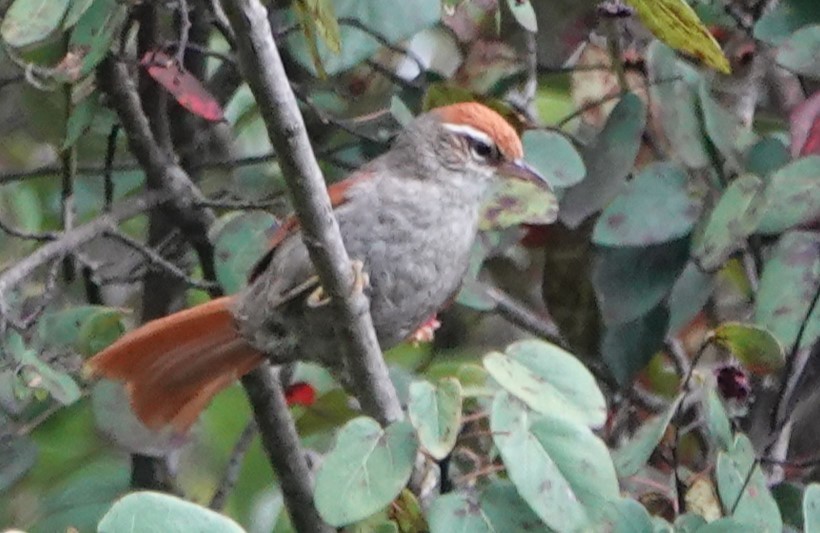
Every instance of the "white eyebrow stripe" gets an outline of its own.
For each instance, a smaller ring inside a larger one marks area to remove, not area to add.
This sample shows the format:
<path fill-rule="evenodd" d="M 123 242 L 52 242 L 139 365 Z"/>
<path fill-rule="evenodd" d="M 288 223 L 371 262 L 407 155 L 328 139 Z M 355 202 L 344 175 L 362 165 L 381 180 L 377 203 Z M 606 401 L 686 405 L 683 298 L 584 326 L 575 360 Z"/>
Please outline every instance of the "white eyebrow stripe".
<path fill-rule="evenodd" d="M 490 146 L 494 146 L 496 144 L 489 135 L 477 129 L 467 125 L 460 124 L 444 123 L 443 126 L 447 129 L 455 133 L 467 135 L 468 136 L 481 141 Z"/>

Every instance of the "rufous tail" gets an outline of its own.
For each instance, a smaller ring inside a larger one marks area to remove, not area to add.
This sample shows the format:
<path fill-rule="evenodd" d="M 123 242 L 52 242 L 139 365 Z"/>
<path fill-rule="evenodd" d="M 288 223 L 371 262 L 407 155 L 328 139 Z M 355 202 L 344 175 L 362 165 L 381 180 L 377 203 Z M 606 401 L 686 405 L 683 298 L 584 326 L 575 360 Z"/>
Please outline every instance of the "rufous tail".
<path fill-rule="evenodd" d="M 236 329 L 230 309 L 232 297 L 223 297 L 148 323 L 126 335 L 86 362 L 91 375 L 124 381 L 135 413 L 147 427 L 156 428 L 171 425 L 179 431 L 185 431 L 193 424 L 214 395 L 262 363 L 265 357 L 240 337 Z"/>

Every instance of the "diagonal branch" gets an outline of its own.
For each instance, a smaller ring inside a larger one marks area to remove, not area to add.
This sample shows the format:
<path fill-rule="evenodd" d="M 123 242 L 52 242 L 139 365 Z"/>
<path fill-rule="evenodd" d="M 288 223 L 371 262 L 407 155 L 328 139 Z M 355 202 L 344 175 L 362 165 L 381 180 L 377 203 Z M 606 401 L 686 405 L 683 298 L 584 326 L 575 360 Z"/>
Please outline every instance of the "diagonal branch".
<path fill-rule="evenodd" d="M 339 337 L 363 410 L 384 425 L 404 417 L 396 392 L 389 377 L 373 327 L 368 300 L 361 290 L 354 290 L 355 279 L 350 259 L 344 247 L 338 224 L 332 214 L 332 208 L 323 177 L 306 133 L 305 125 L 273 38 L 265 9 L 259 0 L 230 0 L 225 3 L 225 10 L 237 36 L 237 52 L 241 69 L 255 97 L 293 199 L 294 208 L 301 224 L 304 240 L 323 286 L 339 319 Z"/>

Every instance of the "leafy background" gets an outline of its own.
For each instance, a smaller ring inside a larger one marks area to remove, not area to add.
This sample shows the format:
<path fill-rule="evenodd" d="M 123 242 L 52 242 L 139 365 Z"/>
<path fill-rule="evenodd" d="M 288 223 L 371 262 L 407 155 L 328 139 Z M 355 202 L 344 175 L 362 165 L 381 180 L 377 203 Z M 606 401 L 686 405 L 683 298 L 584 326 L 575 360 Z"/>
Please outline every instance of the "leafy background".
<path fill-rule="evenodd" d="M 420 0 L 301 0 L 271 5 L 272 21 L 325 175 L 332 182 L 384 149 L 401 123 L 435 105 L 476 98 L 504 112 L 521 129 L 528 161 L 549 177 L 557 197 L 522 188 L 499 191 L 486 209 L 470 272 L 455 306 L 443 312 L 433 341 L 399 346 L 386 357 L 409 418 L 386 428 L 358 415 L 337 383 L 322 368 L 301 364 L 293 378 L 292 409 L 305 446 L 325 456 L 316 478 L 316 503 L 325 521 L 352 531 L 820 531 L 816 431 L 820 279 L 820 15 L 815 0 L 655 2 Z M 173 228 L 157 236 L 147 216 L 122 223 L 120 239 L 105 235 L 0 294 L 0 524 L 35 531 L 118 531 L 137 517 L 146 532 L 181 525 L 207 531 L 289 531 L 282 495 L 248 420 L 250 411 L 239 386 L 220 394 L 190 434 L 152 433 L 138 424 L 116 384 L 86 382 L 81 363 L 143 319 L 151 306 L 179 307 L 207 300 L 195 254 Z M 220 216 L 207 235 L 214 248 L 216 279 L 226 292 L 236 292 L 286 206 L 283 182 L 251 94 L 236 74 L 229 35 L 207 1 L 135 6 L 111 0 L 19 0 L 0 2 L 0 140 L 0 269 L 12 267 L 65 227 L 93 220 L 113 201 L 125 200 L 146 187 L 146 178 L 129 154 L 115 114 L 95 83 L 95 68 L 113 50 L 140 76 L 140 95 L 150 114 L 170 117 L 168 141 Z M 419 450 L 443 477 L 433 490 L 404 490 Z M 191 33 L 183 70 L 178 64 L 180 6 L 190 9 Z M 147 242 L 185 275 L 174 277 L 128 240 Z M 165 476 L 144 476 L 146 466 L 159 464 Z M 156 287 L 170 287 L 165 303 L 158 305 Z M 139 39 L 155 24 L 149 51 Z M 132 490 L 160 488 L 176 496 Z"/>

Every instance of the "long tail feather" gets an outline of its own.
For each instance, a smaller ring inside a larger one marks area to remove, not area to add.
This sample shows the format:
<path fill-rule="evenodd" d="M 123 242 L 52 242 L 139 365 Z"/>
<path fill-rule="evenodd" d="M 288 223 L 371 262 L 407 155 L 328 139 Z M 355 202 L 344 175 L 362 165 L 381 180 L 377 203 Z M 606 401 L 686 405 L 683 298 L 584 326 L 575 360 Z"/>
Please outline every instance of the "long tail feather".
<path fill-rule="evenodd" d="M 230 310 L 231 297 L 223 297 L 181 312 L 150 322 L 126 335 L 87 362 L 91 375 L 124 381 L 135 413 L 148 427 L 157 428 L 170 424 L 180 431 L 187 431 L 216 393 L 264 362 L 264 356 L 240 337 L 236 330 Z"/>

